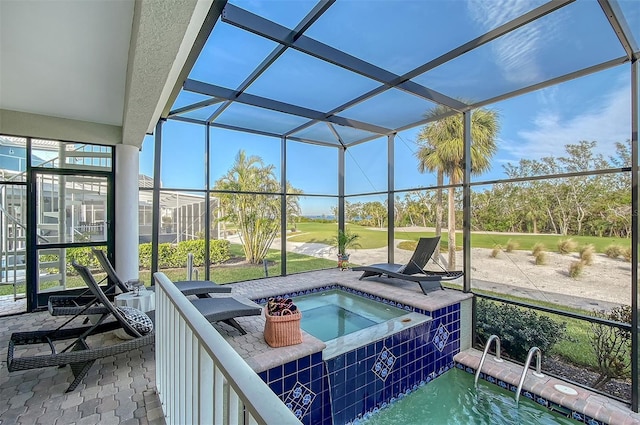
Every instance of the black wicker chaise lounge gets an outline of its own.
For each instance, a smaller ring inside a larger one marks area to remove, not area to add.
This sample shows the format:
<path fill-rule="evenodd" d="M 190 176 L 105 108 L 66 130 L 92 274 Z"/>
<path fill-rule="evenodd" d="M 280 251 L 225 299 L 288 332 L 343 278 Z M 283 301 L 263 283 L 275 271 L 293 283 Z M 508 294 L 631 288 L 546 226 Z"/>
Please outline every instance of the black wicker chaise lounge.
<path fill-rule="evenodd" d="M 211 322 L 221 321 L 235 328 L 242 334 L 246 334 L 246 332 L 234 318 L 245 316 L 260 315 L 263 309 L 260 306 L 247 298 L 230 295 L 232 288 L 228 286 L 222 286 L 210 281 L 199 281 L 180 281 L 172 282 L 185 296 L 194 295 L 199 298 L 190 300 L 202 314 Z M 93 252 L 110 280 L 115 283 L 121 288 L 127 286 L 117 274 L 103 250 L 93 249 Z M 222 294 L 227 296 L 217 296 L 212 299 L 211 294 Z"/>
<path fill-rule="evenodd" d="M 92 313 L 103 312 L 94 325 L 71 328 L 65 328 L 77 315 L 71 318 L 55 329 L 29 332 L 19 332 L 11 334 L 7 355 L 7 367 L 10 372 L 31 369 L 55 366 L 60 367 L 69 365 L 75 378 L 65 392 L 73 391 L 82 380 L 97 359 L 112 356 L 154 343 L 155 339 L 155 334 L 152 329 L 153 319 L 153 312 L 146 313 L 144 317 L 146 333 L 139 327 L 126 319 L 124 313 L 115 307 L 107 297 L 86 267 L 76 264 L 72 264 L 87 284 L 96 301 L 95 305 L 91 304 L 94 309 Z M 133 338 L 111 345 L 92 348 L 87 341 L 87 337 L 118 329 L 122 329 Z M 52 352 L 20 357 L 16 357 L 16 347 L 35 344 L 46 344 Z M 56 347 L 56 343 L 64 348 Z"/>
<path fill-rule="evenodd" d="M 91 296 L 88 290 L 82 294 L 73 296 L 65 295 L 56 295 L 49 297 L 48 304 L 48 309 L 51 315 L 55 316 L 66 315 L 75 315 L 82 314 L 89 315 L 102 314 L 105 312 L 103 307 L 96 305 L 96 298 Z M 212 293 L 219 294 L 230 294 L 233 288 L 226 286 L 222 286 L 210 281 L 180 281 L 174 283 L 179 290 L 185 295 L 195 295 L 199 298 L 210 298 Z M 105 252 L 100 249 L 92 249 L 93 254 L 95 255 L 102 268 L 107 273 L 107 278 L 110 283 L 103 291 L 111 301 L 117 292 L 126 293 L 130 291 L 129 287 L 117 274 L 107 257 Z"/>
<path fill-rule="evenodd" d="M 411 258 L 407 264 L 381 263 L 365 266 L 356 266 L 351 269 L 355 271 L 364 271 L 359 279 L 370 277 L 380 277 L 384 275 L 390 278 L 394 278 L 416 282 L 420 285 L 422 291 L 425 295 L 432 291 L 439 289 L 444 289 L 440 281 L 453 280 L 463 276 L 463 271 L 426 271 L 424 268 L 432 256 L 438 244 L 440 236 L 426 238 L 420 238 L 413 254 Z"/>
<path fill-rule="evenodd" d="M 199 298 L 190 300 L 209 322 L 216 322 L 221 321 L 231 326 L 244 335 L 246 332 L 234 318 L 245 316 L 260 315 L 263 309 L 260 306 L 247 298 L 231 295 L 231 287 L 227 286 L 222 286 L 210 281 L 179 281 L 173 282 L 177 289 L 181 291 L 185 296 L 194 295 Z M 110 280 L 115 283 L 120 287 L 127 286 L 119 277 L 107 257 L 104 251 L 96 249 L 92 250 Z M 212 298 L 210 294 L 221 294 Z"/>

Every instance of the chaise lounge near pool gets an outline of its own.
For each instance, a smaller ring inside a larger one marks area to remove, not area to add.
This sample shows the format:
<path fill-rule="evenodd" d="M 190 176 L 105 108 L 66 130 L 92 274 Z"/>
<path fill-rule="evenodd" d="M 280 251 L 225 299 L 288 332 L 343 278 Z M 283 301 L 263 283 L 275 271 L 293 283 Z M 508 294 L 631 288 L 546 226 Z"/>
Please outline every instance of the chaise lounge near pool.
<path fill-rule="evenodd" d="M 360 303 L 374 303 L 385 312 L 400 310 L 401 314 L 360 330 L 323 341 L 304 331 L 302 344 L 274 349 L 267 346 L 262 337 L 264 318 L 241 318 L 248 335 L 242 337 L 225 328 L 218 327 L 233 347 L 304 424 L 353 424 L 385 412 L 398 401 L 428 388 L 431 383 L 447 372 L 475 373 L 481 353 L 471 348 L 471 295 L 453 290 L 446 290 L 425 296 L 412 284 L 395 281 L 393 285 L 375 281 L 361 282 L 351 273 L 328 270 L 283 278 L 268 279 L 270 284 L 245 282 L 234 285 L 234 290 L 250 296 L 259 304 L 271 296 L 306 297 L 311 294 L 320 298 L 334 297 L 337 291 L 347 296 L 345 300 L 335 302 L 341 307 L 346 303 L 353 304 L 358 315 L 370 320 L 369 313 L 361 313 Z M 528 373 L 520 403 L 533 404 L 581 423 L 599 424 L 640 423 L 624 404 L 576 387 L 577 396 L 569 396 L 554 389 L 554 384 L 562 382 L 552 377 L 537 378 Z M 520 377 L 522 367 L 506 362 L 500 364 L 488 361 L 484 365 L 481 383 L 501 392 L 514 390 Z M 480 423 L 478 418 L 469 418 L 469 423 Z M 333 319 L 339 326 L 341 319 Z M 305 310 L 303 297 L 301 305 Z"/>

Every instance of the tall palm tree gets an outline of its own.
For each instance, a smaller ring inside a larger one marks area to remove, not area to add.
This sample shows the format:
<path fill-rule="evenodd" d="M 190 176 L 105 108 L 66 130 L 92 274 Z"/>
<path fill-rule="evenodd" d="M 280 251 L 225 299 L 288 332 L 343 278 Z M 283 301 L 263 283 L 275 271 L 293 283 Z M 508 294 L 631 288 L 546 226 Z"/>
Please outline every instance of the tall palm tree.
<path fill-rule="evenodd" d="M 441 187 L 444 181 L 444 175 L 449 176 L 449 185 L 457 185 L 462 181 L 464 174 L 464 155 L 463 122 L 462 115 L 458 114 L 444 117 L 423 127 L 418 136 L 419 149 L 415 155 L 419 161 L 418 170 L 423 173 L 427 171 L 437 173 L 436 215 L 436 234 L 440 236 L 443 210 L 442 191 Z M 499 130 L 499 115 L 497 111 L 483 108 L 472 110 L 471 117 L 471 173 L 480 174 L 491 168 L 491 159 L 497 150 L 495 140 Z M 448 190 L 448 243 L 449 247 L 448 266 L 450 270 L 455 268 L 456 227 L 455 218 L 455 188 L 451 186 Z M 449 111 L 445 106 L 438 106 L 426 114 L 427 118 L 433 118 L 444 115 Z"/>

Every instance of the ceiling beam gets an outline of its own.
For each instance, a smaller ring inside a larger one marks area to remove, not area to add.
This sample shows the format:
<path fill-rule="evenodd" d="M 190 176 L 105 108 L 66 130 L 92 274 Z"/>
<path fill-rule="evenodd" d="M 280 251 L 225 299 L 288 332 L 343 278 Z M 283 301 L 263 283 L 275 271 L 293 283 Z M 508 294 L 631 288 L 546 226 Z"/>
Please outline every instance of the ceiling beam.
<path fill-rule="evenodd" d="M 193 61 L 200 52 L 194 52 L 193 46 L 201 35 L 203 24 L 208 19 L 212 19 L 217 5 L 222 6 L 220 1 L 208 0 L 177 0 L 173 2 L 153 1 L 135 1 L 134 14 L 126 78 L 122 133 L 122 143 L 141 147 L 145 134 L 152 133 L 164 110 L 169 108 L 177 95 L 180 85 L 180 77 L 185 71 L 185 67 L 191 68 L 189 61 L 193 55 Z"/>
<path fill-rule="evenodd" d="M 628 25 L 621 9 L 615 1 L 612 2 L 608 0 L 598 0 L 599 3 L 609 22 L 616 34 L 629 59 L 638 59 L 637 56 L 638 46 Z"/>
<path fill-rule="evenodd" d="M 286 51 L 287 47 L 279 43 L 270 53 L 237 88 L 237 92 L 243 92 L 262 74 Z M 310 27 L 336 0 L 326 0 L 318 3 L 302 20 L 290 34 L 291 39 L 295 39 Z M 208 121 L 213 122 L 231 103 L 229 100 L 222 105 L 209 117 Z"/>
<path fill-rule="evenodd" d="M 194 80 L 187 79 L 183 87 L 185 90 L 253 106 L 307 118 L 313 120 L 329 122 L 340 125 L 354 128 L 378 134 L 389 134 L 391 129 L 386 128 L 363 122 L 333 115 L 327 117 L 325 113 L 318 111 L 262 97 L 246 93 L 238 93 L 234 90 Z"/>
<path fill-rule="evenodd" d="M 210 106 L 219 103 L 223 102 L 225 100 L 211 98 L 189 105 L 175 109 L 169 112 L 168 117 L 183 114 L 195 110 Z"/>

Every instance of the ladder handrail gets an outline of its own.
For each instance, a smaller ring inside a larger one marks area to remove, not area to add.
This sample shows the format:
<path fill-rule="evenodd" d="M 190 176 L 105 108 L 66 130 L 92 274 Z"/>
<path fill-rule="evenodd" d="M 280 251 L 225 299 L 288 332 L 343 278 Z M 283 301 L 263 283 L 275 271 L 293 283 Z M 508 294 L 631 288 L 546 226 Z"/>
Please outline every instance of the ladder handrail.
<path fill-rule="evenodd" d="M 482 367 L 484 363 L 491 344 L 495 339 L 496 343 L 496 355 L 493 360 L 500 363 L 504 361 L 501 358 L 501 346 L 500 339 L 497 335 L 493 334 L 489 338 L 486 344 L 477 370 L 475 375 L 474 386 L 477 387 L 478 378 L 481 372 Z"/>
<path fill-rule="evenodd" d="M 526 373 L 530 366 L 530 363 L 534 353 L 536 354 L 536 371 L 532 373 L 538 377 L 545 377 L 541 372 L 541 359 L 542 353 L 539 348 L 534 346 L 529 350 L 526 361 L 524 367 L 515 396 L 516 406 L 518 405 L 519 400 L 522 388 L 526 375 Z"/>

